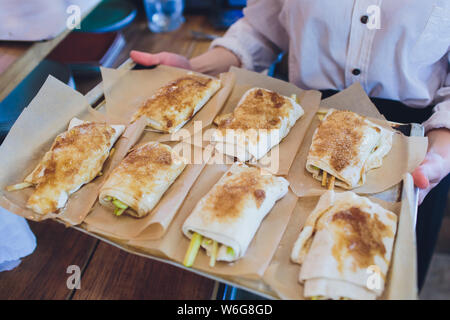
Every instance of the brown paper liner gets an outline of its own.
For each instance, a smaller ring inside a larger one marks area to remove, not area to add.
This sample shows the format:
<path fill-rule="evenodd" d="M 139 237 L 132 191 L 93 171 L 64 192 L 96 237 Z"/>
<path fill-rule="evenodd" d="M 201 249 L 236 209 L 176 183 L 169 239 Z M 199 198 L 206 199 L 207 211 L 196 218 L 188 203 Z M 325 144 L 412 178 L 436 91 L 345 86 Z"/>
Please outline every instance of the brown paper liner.
<path fill-rule="evenodd" d="M 364 116 L 382 120 L 386 120 L 385 118 L 378 110 L 367 95 L 359 82 L 356 82 L 347 88 L 321 101 L 320 107 L 327 108 L 332 108 L 340 110 L 350 110 Z"/>
<path fill-rule="evenodd" d="M 412 172 L 424 159 L 428 145 L 426 137 L 407 137 L 397 132 L 393 135 L 393 144 L 390 152 L 383 158 L 382 167 L 367 171 L 365 184 L 352 190 L 353 191 L 360 194 L 372 194 L 381 192 L 399 183 L 406 172 Z M 288 179 L 291 184 L 291 188 L 298 197 L 305 196 L 319 195 L 326 191 L 326 188 L 321 187 L 321 182 L 313 178 L 311 173 L 306 170 L 306 163 L 307 157 L 312 141 L 313 134 L 321 121 L 315 116 L 307 131 L 302 144 L 294 160 L 288 175 Z M 348 88 L 329 98 L 322 100 L 321 107 L 326 108 L 332 108 L 349 110 L 368 117 L 372 121 L 387 128 L 391 127 L 378 112 L 359 84 L 355 84 Z M 345 190 L 339 187 L 336 187 L 337 190 Z"/>
<path fill-rule="evenodd" d="M 412 220 L 410 208 L 403 205 L 408 202 L 407 200 L 402 203 L 387 202 L 370 196 L 370 200 L 377 203 L 398 215 L 399 219 L 392 257 L 386 280 L 385 290 L 380 299 L 414 299 L 416 296 L 416 266 L 415 241 L 414 228 L 410 229 Z M 291 262 L 290 257 L 293 246 L 308 216 L 313 210 L 317 204 L 319 196 L 299 198 L 285 232 L 273 259 L 266 271 L 263 278 L 265 283 L 282 299 L 305 299 L 303 295 L 303 285 L 298 282 L 298 277 L 301 269 L 301 265 Z"/>
<path fill-rule="evenodd" d="M 107 115 L 122 119 L 126 122 L 130 121 L 132 116 L 143 103 L 155 92 L 161 87 L 169 82 L 185 75 L 191 71 L 162 65 L 158 67 L 146 70 L 129 70 L 101 68 L 106 105 L 105 107 Z M 221 87 L 216 93 L 183 127 L 183 132 L 192 135 L 197 131 L 210 125 L 215 117 L 222 108 L 230 93 L 235 83 L 235 79 L 234 74 L 228 72 L 220 74 Z M 161 142 L 182 140 L 183 136 L 178 133 L 171 134 L 152 131 L 148 127 L 145 131 L 144 138 L 148 141 L 157 141 Z M 197 122 L 202 125 L 194 127 L 194 122 Z"/>
<path fill-rule="evenodd" d="M 73 117 L 77 117 L 83 120 L 105 122 L 111 124 L 117 124 L 118 122 L 91 108 L 85 97 L 51 76 L 49 76 L 37 95 L 19 117 L 2 145 L 0 149 L 2 167 L 9 170 L 2 170 L 0 174 L 0 205 L 10 211 L 31 220 L 39 221 L 51 218 L 60 219 L 68 225 L 75 225 L 81 223 L 96 200 L 96 195 L 100 186 L 111 169 L 114 162 L 126 153 L 127 145 L 127 134 L 134 130 L 136 125 L 128 127 L 126 131 L 114 146 L 117 150 L 112 157 L 106 160 L 102 170 L 103 175 L 95 179 L 70 196 L 66 206 L 57 214 L 40 215 L 26 208 L 26 202 L 33 191 L 32 187 L 21 190 L 9 192 L 5 190 L 6 186 L 21 182 L 35 167 L 49 149 L 57 134 L 67 130 L 68 124 Z"/>
<path fill-rule="evenodd" d="M 203 249 L 200 249 L 193 267 L 194 269 L 207 272 L 216 275 L 238 276 L 246 278 L 256 279 L 262 275 L 270 262 L 288 222 L 292 211 L 296 203 L 297 198 L 291 191 L 286 196 L 278 201 L 262 222 L 244 257 L 233 263 L 221 262 L 219 260 L 213 268 L 209 267 L 209 259 Z M 165 235 L 162 239 L 155 241 L 144 240 L 137 238 L 128 242 L 127 244 L 149 253 L 157 251 L 163 254 L 172 260 L 182 263 L 189 244 L 189 239 L 183 235 L 181 228 L 185 220 L 190 214 L 199 200 L 203 197 L 230 167 L 230 165 L 207 165 L 190 192 Z"/>

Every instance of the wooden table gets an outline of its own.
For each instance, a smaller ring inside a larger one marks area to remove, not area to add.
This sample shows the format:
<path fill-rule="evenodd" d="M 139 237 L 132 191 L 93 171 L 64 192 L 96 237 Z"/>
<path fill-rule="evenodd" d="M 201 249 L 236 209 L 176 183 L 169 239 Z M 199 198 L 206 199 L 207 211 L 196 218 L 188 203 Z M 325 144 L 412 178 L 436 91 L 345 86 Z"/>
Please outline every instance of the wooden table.
<path fill-rule="evenodd" d="M 28 222 L 37 239 L 37 248 L 33 254 L 23 259 L 22 263 L 14 270 L 0 273 L 0 299 L 207 299 L 214 298 L 217 282 L 166 264 L 127 253 L 110 245 L 53 221 Z M 200 54 L 208 49 L 210 41 L 198 41 L 191 37 L 190 30 L 198 30 L 209 33 L 221 34 L 212 29 L 204 16 L 187 16 L 185 24 L 178 31 L 162 34 L 152 34 L 147 28 L 145 18 L 139 15 L 137 20 L 124 31 L 127 44 L 117 61 L 117 66 L 126 60 L 131 49 L 136 49 L 151 52 L 170 51 L 190 57 Z M 80 289 L 68 290 L 66 281 L 70 275 L 66 272 L 69 265 L 78 265 L 82 272 Z M 76 79 L 78 90 L 85 94 L 99 82 L 99 78 L 89 79 Z"/>

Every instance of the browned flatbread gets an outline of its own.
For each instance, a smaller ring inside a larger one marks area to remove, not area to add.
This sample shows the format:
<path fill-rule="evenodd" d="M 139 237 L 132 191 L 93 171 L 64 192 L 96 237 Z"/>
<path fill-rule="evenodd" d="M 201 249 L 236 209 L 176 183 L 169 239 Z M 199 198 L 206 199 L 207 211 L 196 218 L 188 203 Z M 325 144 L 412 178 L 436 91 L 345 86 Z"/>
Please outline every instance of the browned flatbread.
<path fill-rule="evenodd" d="M 191 74 L 177 79 L 160 88 L 153 96 L 144 103 L 132 117 L 132 122 L 141 117 L 145 117 L 148 126 L 160 131 L 172 133 L 176 131 L 180 128 L 191 118 L 195 115 L 220 87 L 220 81 L 210 77 L 202 76 Z"/>
<path fill-rule="evenodd" d="M 27 207 L 40 214 L 56 213 L 58 209 L 62 208 L 65 204 L 69 195 L 79 189 L 83 184 L 87 183 L 96 177 L 101 170 L 104 162 L 107 158 L 114 143 L 123 131 L 124 126 L 113 126 L 103 123 L 90 123 L 74 119 L 69 126 L 69 130 L 57 136 L 50 150 L 46 153 L 41 161 L 35 169 L 26 177 L 24 181 L 35 185 L 35 190 L 28 200 Z"/>
<path fill-rule="evenodd" d="M 289 183 L 286 179 L 269 174 L 262 174 L 260 168 L 249 167 L 242 163 L 236 162 L 232 166 L 203 198 L 197 204 L 193 211 L 183 224 L 182 231 L 190 239 L 194 231 L 208 239 L 216 240 L 219 245 L 217 256 L 217 261 L 234 261 L 244 256 L 247 249 L 261 222 L 270 211 L 277 201 L 286 195 Z M 213 244 L 205 242 L 201 244 L 209 256 Z M 233 248 L 231 254 L 227 248 Z"/>
<path fill-rule="evenodd" d="M 309 216 L 293 248 L 291 256 L 292 261 L 303 265 L 298 280 L 304 284 L 304 297 L 319 297 L 334 299 L 348 298 L 353 299 L 374 299 L 383 292 L 387 274 L 390 263 L 397 225 L 397 216 L 392 212 L 387 210 L 365 197 L 361 197 L 350 191 L 339 193 L 328 190 L 320 199 L 316 207 Z M 372 274 L 372 270 L 377 270 L 378 274 L 377 284 L 372 286 L 370 275 Z"/>
<path fill-rule="evenodd" d="M 124 213 L 137 217 L 142 217 L 146 215 L 156 206 L 163 195 L 166 191 L 186 167 L 186 160 L 182 158 L 167 145 L 152 141 L 144 144 L 131 151 L 121 163 L 116 167 L 100 190 L 99 200 L 102 205 L 114 209 L 114 205 L 111 202 L 111 198 L 116 198 L 130 207 Z"/>
<path fill-rule="evenodd" d="M 218 151 L 237 158 L 243 162 L 253 159 L 257 160 L 261 158 L 266 154 L 286 136 L 299 118 L 304 114 L 304 111 L 294 98 L 281 95 L 273 91 L 261 88 L 252 88 L 245 93 L 232 113 L 221 115 L 215 118 L 214 123 L 218 126 L 218 130 L 213 134 L 212 138 Z"/>
<path fill-rule="evenodd" d="M 311 146 L 307 158 L 306 169 L 311 172 L 314 178 L 321 181 L 324 176 L 324 171 L 327 175 L 336 177 L 335 184 L 346 189 L 352 189 L 364 184 L 366 173 L 370 170 L 381 166 L 383 157 L 390 151 L 392 144 L 392 132 L 370 121 L 366 118 L 350 111 L 345 111 L 330 109 L 327 113 L 314 133 Z"/>
<path fill-rule="evenodd" d="M 240 129 L 244 130 L 251 129 L 278 129 L 282 127 L 282 118 L 288 118 L 294 108 L 292 99 L 283 96 L 275 92 L 268 90 L 259 88 L 255 88 L 248 91 L 244 99 L 240 102 L 238 107 L 230 114 L 221 115 L 215 118 L 214 122 L 218 127 L 220 129 Z"/>

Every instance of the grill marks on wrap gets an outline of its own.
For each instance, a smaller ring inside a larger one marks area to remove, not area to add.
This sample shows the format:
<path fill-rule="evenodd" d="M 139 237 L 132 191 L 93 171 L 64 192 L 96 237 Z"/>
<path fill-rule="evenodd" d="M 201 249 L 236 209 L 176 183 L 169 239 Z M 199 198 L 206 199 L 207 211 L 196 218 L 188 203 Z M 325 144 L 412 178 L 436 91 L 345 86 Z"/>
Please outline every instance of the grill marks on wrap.
<path fill-rule="evenodd" d="M 212 84 L 213 79 L 194 75 L 189 75 L 177 79 L 160 88 L 151 98 L 147 100 L 144 104 L 136 113 L 133 117 L 133 121 L 142 116 L 146 116 L 159 122 L 169 129 L 176 126 L 181 122 L 177 118 L 177 113 L 186 114 L 185 121 L 193 116 L 195 107 Z"/>
<path fill-rule="evenodd" d="M 358 163 L 359 159 L 358 152 L 363 136 L 363 127 L 367 125 L 362 117 L 350 111 L 335 111 L 320 123 L 312 145 L 311 154 L 315 156 L 322 157 L 330 155 L 330 164 L 338 173 L 350 165 Z"/>
<path fill-rule="evenodd" d="M 33 175 L 31 181 L 37 185 L 35 191 L 30 197 L 27 204 L 41 207 L 44 213 L 56 212 L 58 203 L 58 196 L 61 191 L 69 192 L 80 185 L 88 182 L 94 178 L 101 169 L 108 155 L 107 151 L 111 145 L 111 139 L 115 132 L 115 128 L 103 123 L 86 123 L 77 126 L 57 136 L 50 150 L 44 156 L 38 168 Z"/>
<path fill-rule="evenodd" d="M 371 215 L 356 207 L 352 207 L 335 213 L 329 218 L 330 222 L 333 226 L 335 243 L 332 249 L 332 253 L 338 264 L 338 270 L 342 273 L 344 260 L 349 256 L 352 256 L 354 263 L 353 268 L 355 272 L 357 268 L 366 268 L 375 264 L 375 256 L 379 256 L 387 262 L 385 257 L 386 249 L 382 238 L 394 236 L 393 231 L 390 227 L 379 220 L 377 214 Z"/>
<path fill-rule="evenodd" d="M 263 89 L 256 89 L 249 93 L 231 114 L 219 115 L 214 122 L 218 125 L 219 129 L 240 129 L 244 130 L 255 129 L 255 130 L 262 129 L 277 129 L 281 127 L 281 118 L 288 117 L 290 112 L 293 108 L 291 101 L 275 92 Z"/>
<path fill-rule="evenodd" d="M 248 200 L 253 201 L 258 209 L 260 207 L 266 198 L 266 194 L 264 190 L 264 185 L 271 182 L 272 177 L 260 175 L 258 168 L 245 168 L 245 171 L 231 174 L 228 172 L 225 183 L 217 186 L 206 200 L 205 205 L 205 212 L 208 212 L 206 219 L 222 220 L 235 219 L 239 217 L 244 211 L 245 204 L 248 204 Z"/>

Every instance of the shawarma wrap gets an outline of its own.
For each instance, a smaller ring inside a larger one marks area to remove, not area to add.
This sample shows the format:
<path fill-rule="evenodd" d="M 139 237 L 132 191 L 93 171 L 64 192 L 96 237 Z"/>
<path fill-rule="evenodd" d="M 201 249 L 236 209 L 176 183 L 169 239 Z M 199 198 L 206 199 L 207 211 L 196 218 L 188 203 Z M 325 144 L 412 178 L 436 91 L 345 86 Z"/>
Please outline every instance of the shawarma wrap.
<path fill-rule="evenodd" d="M 236 162 L 231 167 L 205 196 L 199 201 L 194 209 L 182 226 L 183 233 L 191 240 L 191 245 L 186 256 L 185 265 L 190 266 L 195 258 L 196 252 L 191 254 L 192 250 L 196 251 L 200 247 L 206 250 L 207 255 L 211 257 L 211 265 L 213 266 L 216 260 L 229 262 L 234 261 L 244 256 L 247 249 L 265 216 L 269 213 L 276 201 L 284 197 L 288 190 L 289 183 L 286 179 L 266 173 L 262 174 L 260 169 Z"/>
<path fill-rule="evenodd" d="M 221 87 L 221 81 L 211 77 L 198 75 L 191 73 L 170 82 L 162 87 L 143 104 L 132 117 L 132 122 L 136 121 L 139 117 L 144 117 L 148 127 L 161 132 L 173 133 L 178 130 L 196 114 Z"/>
<path fill-rule="evenodd" d="M 228 114 L 219 115 L 213 122 L 218 126 L 212 136 L 212 141 L 215 145 L 215 148 L 222 153 L 235 157 L 241 162 L 257 160 L 261 158 L 265 155 L 274 147 L 279 144 L 282 140 L 289 132 L 299 118 L 304 114 L 304 110 L 297 102 L 295 98 L 283 96 L 273 91 L 261 88 L 252 88 L 244 94 L 233 112 Z"/>
<path fill-rule="evenodd" d="M 393 132 L 374 123 L 362 116 L 350 111 L 345 111 L 329 109 L 322 121 L 314 133 L 311 146 L 307 156 L 306 169 L 311 172 L 314 178 L 320 181 L 327 181 L 327 176 L 333 179 L 335 185 L 347 189 L 353 189 L 364 184 L 367 172 L 382 165 L 383 159 L 391 149 Z"/>
<path fill-rule="evenodd" d="M 100 190 L 99 199 L 100 204 L 113 210 L 118 217 L 123 213 L 139 218 L 149 214 L 156 205 L 167 190 L 182 172 L 186 166 L 187 161 L 176 153 L 167 145 L 156 142 L 149 142 L 133 149 L 112 172 L 105 183 Z"/>
<path fill-rule="evenodd" d="M 55 139 L 50 149 L 31 173 L 25 178 L 23 183 L 7 187 L 7 190 L 18 190 L 24 187 L 34 186 L 35 190 L 28 199 L 26 206 L 35 212 L 43 215 L 52 213 L 57 214 L 65 205 L 70 195 L 77 191 L 80 187 L 94 179 L 101 172 L 103 165 L 116 141 L 124 131 L 125 125 L 109 125 L 105 123 L 91 122 L 73 118 L 69 124 L 68 130 L 58 135 Z"/>
<path fill-rule="evenodd" d="M 352 192 L 337 193 L 328 190 L 320 199 L 316 207 L 309 216 L 292 250 L 291 257 L 292 262 L 301 264 L 301 270 L 299 276 L 299 281 L 304 284 L 304 296 L 308 298 L 341 299 L 374 299 L 381 295 L 384 289 L 385 282 L 390 263 L 397 226 L 397 216 L 393 213 L 364 197 L 359 196 Z"/>

